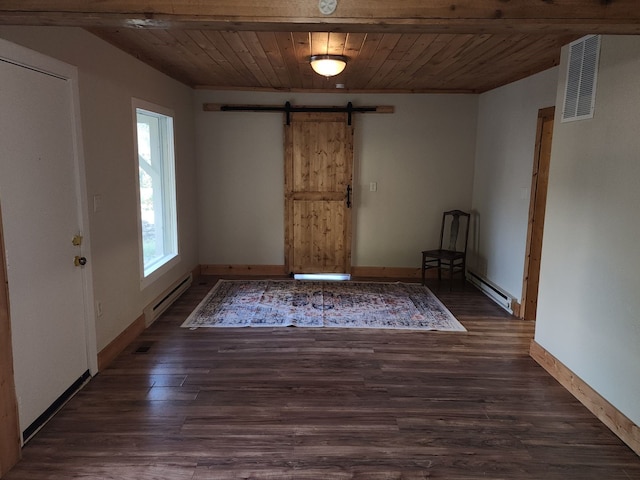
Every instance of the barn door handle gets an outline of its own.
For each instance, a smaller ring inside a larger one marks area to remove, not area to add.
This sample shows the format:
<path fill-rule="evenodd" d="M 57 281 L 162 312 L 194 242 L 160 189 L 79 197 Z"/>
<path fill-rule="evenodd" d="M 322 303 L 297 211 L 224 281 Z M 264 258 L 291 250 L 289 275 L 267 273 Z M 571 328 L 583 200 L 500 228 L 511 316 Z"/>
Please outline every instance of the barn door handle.
<path fill-rule="evenodd" d="M 351 185 L 347 185 L 346 200 L 346 204 L 347 208 L 351 208 L 352 204 L 351 199 L 351 195 L 352 189 Z"/>

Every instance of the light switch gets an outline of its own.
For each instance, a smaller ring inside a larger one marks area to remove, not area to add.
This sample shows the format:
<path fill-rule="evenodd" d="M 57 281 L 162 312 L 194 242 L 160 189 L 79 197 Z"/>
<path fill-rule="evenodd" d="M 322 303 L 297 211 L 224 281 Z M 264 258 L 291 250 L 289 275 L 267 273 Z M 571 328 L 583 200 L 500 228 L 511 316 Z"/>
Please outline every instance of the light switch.
<path fill-rule="evenodd" d="M 370 182 L 370 192 L 376 192 L 377 190 L 377 182 Z"/>

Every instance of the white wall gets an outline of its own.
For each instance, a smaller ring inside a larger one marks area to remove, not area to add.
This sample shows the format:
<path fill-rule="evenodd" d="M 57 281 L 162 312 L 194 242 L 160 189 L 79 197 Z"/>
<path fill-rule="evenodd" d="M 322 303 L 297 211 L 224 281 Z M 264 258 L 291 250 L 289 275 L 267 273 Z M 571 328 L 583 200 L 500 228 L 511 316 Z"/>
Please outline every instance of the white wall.
<path fill-rule="evenodd" d="M 193 130 L 192 90 L 156 71 L 82 29 L 47 27 L 0 27 L 0 37 L 25 46 L 78 67 L 83 140 L 88 198 L 101 195 L 101 208 L 95 214 L 90 207 L 90 228 L 92 253 L 89 259 L 92 263 L 95 299 L 102 304 L 103 315 L 98 317 L 96 328 L 98 350 L 103 348 L 139 316 L 146 305 L 173 282 L 197 265 L 197 217 L 194 213 L 197 207 L 194 189 L 195 173 Z M 137 213 L 134 148 L 131 97 L 135 97 L 170 108 L 175 112 L 178 212 L 181 262 L 164 276 L 144 290 L 140 290 Z"/>
<path fill-rule="evenodd" d="M 265 104 L 338 105 L 394 105 L 395 114 L 358 114 L 355 119 L 354 230 L 352 265 L 359 266 L 419 267 L 421 250 L 437 246 L 442 210 L 456 208 L 469 210 L 471 204 L 477 104 L 477 95 L 391 95 L 317 94 L 197 91 L 195 103 L 200 237 L 200 260 L 202 264 L 255 264 L 282 265 L 284 261 L 284 188 L 283 114 L 277 113 L 202 112 L 202 103 Z M 369 192 L 369 182 L 377 182 L 378 192 Z"/>
<path fill-rule="evenodd" d="M 594 119 L 568 123 L 560 123 L 561 108 L 557 108 L 552 151 L 535 340 L 633 421 L 640 425 L 640 257 L 638 250 L 640 227 L 637 217 L 640 197 L 640 37 L 605 36 L 602 42 Z M 567 47 L 563 51 L 557 105 L 563 104 Z"/>
<path fill-rule="evenodd" d="M 473 185 L 473 230 L 470 236 L 469 269 L 489 280 L 520 301 L 522 290 L 530 194 L 538 110 L 555 105 L 558 68 L 554 68 L 480 95 L 479 102 L 477 143 Z"/>

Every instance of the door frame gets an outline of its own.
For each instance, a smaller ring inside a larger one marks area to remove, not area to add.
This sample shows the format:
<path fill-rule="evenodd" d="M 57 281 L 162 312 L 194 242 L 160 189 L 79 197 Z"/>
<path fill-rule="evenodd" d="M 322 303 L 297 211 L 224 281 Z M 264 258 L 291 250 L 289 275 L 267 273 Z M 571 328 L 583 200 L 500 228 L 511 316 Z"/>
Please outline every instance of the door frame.
<path fill-rule="evenodd" d="M 293 198 L 293 155 L 291 134 L 291 124 L 295 120 L 291 117 L 285 116 L 284 129 L 284 193 L 285 211 L 284 254 L 285 272 L 291 275 L 293 267 L 292 263 L 293 251 L 292 239 L 293 233 L 292 223 L 294 215 Z M 350 196 L 350 202 L 344 224 L 345 232 L 345 271 L 340 273 L 350 274 L 352 266 L 353 219 L 354 213 L 353 191 L 355 164 L 354 143 L 355 139 L 354 118 L 345 112 L 312 112 L 317 115 L 324 114 L 335 115 L 344 113 L 345 121 L 351 141 L 349 148 L 350 156 L 349 174 Z"/>
<path fill-rule="evenodd" d="M 91 244 L 89 228 L 89 217 L 85 162 L 83 151 L 79 94 L 78 69 L 73 66 L 16 44 L 0 39 L 0 60 L 22 67 L 62 79 L 68 82 L 70 95 L 72 117 L 72 142 L 74 150 L 75 177 L 73 181 L 77 192 L 76 211 L 80 232 L 83 237 L 83 255 L 91 259 Z M 93 277 L 91 260 L 82 268 L 82 282 L 84 305 L 84 321 L 87 358 L 90 374 L 94 375 L 98 372 L 96 326 L 96 318 L 94 306 Z M 6 270 L 0 267 L 1 279 L 6 286 L 6 299 L 2 297 L 0 303 L 0 331 L 10 331 L 11 326 L 8 293 L 11 286 L 7 284 Z M 0 397 L 0 412 L 11 411 L 11 397 L 16 398 L 15 384 L 13 380 L 8 386 L 6 395 Z M 6 267 L 6 252 L 4 248 L 3 228 L 0 228 L 1 262 Z M 13 355 L 8 363 L 2 365 L 3 373 L 10 371 L 13 375 Z M 0 469 L 10 468 L 9 460 L 0 455 Z M 1 339 L 3 344 L 12 345 L 11 336 Z M 20 448 L 21 435 L 19 431 L 16 440 L 18 449 Z M 17 409 L 15 423 L 18 424 Z M 18 429 L 25 427 L 18 425 Z"/>
<path fill-rule="evenodd" d="M 549 175 L 550 157 L 542 155 L 543 129 L 545 121 L 554 120 L 556 106 L 540 109 L 538 112 L 535 149 L 534 153 L 528 222 L 522 293 L 520 317 L 526 320 L 535 320 L 535 315 L 537 304 L 537 295 L 539 280 L 539 268 L 532 267 L 533 258 L 541 258 L 543 233 L 544 229 L 544 211 L 546 207 L 547 187 Z M 542 215 L 542 223 L 539 228 L 534 223 L 534 219 L 538 218 Z"/>
<path fill-rule="evenodd" d="M 20 449 L 21 437 L 18 415 L 18 408 L 14 378 L 11 329 L 6 265 L 1 206 L 0 204 L 0 249 L 3 253 L 0 259 L 0 382 L 3 386 L 0 396 L 0 478 L 19 461 L 21 455 Z"/>

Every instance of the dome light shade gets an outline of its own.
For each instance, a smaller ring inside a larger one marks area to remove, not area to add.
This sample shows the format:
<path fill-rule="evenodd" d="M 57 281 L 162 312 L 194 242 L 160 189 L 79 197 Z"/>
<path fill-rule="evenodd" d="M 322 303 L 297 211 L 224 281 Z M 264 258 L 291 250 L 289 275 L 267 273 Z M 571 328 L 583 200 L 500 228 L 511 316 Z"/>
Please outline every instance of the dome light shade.
<path fill-rule="evenodd" d="M 337 75 L 345 69 L 347 61 L 347 57 L 336 55 L 315 55 L 310 57 L 310 65 L 315 72 L 326 77 L 329 77 Z"/>

